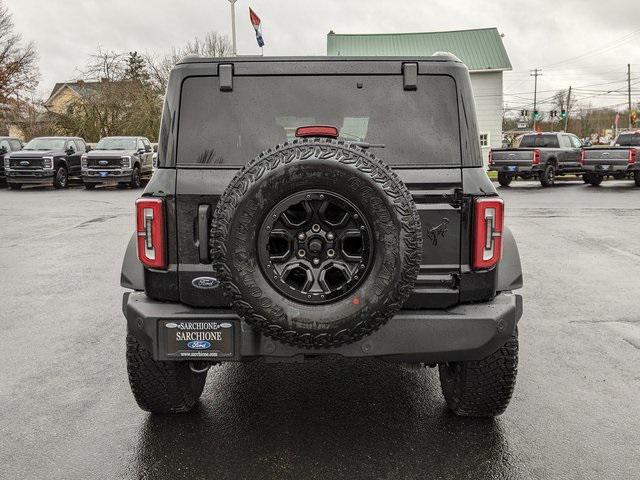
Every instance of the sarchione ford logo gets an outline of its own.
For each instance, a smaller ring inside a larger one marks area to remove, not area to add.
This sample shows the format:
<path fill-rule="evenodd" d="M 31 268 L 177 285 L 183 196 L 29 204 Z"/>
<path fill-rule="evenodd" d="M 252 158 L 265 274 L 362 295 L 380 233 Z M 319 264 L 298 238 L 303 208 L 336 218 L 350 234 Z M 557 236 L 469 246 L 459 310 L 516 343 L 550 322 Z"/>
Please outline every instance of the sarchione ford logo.
<path fill-rule="evenodd" d="M 212 277 L 199 277 L 192 280 L 192 284 L 195 288 L 202 289 L 215 289 L 220 285 L 220 281 L 216 278 Z"/>
<path fill-rule="evenodd" d="M 197 340 L 199 341 L 191 341 L 187 343 L 187 347 L 190 349 L 198 350 L 202 350 L 207 349 L 211 347 L 211 343 L 207 341 L 203 341 Z"/>

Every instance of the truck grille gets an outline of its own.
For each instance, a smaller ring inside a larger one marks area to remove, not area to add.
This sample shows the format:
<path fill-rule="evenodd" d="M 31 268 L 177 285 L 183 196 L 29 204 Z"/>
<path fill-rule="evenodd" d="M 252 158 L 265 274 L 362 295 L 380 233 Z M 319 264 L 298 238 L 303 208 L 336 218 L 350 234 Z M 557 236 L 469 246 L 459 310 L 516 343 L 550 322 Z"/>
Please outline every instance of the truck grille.
<path fill-rule="evenodd" d="M 121 158 L 88 158 L 87 163 L 89 168 L 100 169 L 107 169 L 122 168 Z"/>
<path fill-rule="evenodd" d="M 10 158 L 10 167 L 18 169 L 43 169 L 43 162 L 42 158 L 27 158 L 21 157 L 23 158 Z"/>

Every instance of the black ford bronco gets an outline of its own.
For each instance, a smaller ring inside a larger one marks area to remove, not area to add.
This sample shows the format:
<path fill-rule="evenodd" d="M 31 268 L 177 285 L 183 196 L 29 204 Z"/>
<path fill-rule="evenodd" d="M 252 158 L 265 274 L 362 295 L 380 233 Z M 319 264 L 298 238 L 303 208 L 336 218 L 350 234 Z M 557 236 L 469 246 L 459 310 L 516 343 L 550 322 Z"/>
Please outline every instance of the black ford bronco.
<path fill-rule="evenodd" d="M 100 184 L 115 184 L 119 187 L 141 188 L 142 180 L 150 178 L 153 172 L 153 153 L 151 144 L 146 137 L 122 136 L 120 137 L 105 137 L 101 139 L 93 150 L 83 155 L 81 159 L 82 167 L 82 177 L 85 188 L 91 190 Z"/>
<path fill-rule="evenodd" d="M 81 156 L 89 150 L 84 140 L 77 137 L 37 137 L 29 141 L 22 150 L 5 156 L 5 172 L 7 181 L 10 188 L 15 190 L 19 189 L 25 184 L 44 184 L 53 185 L 56 189 L 68 187 L 69 177 L 79 177 L 81 172 Z"/>
<path fill-rule="evenodd" d="M 157 170 L 136 204 L 137 224 L 122 265 L 123 311 L 127 321 L 126 354 L 130 386 L 140 407 L 155 413 L 189 411 L 201 395 L 209 367 L 224 362 L 269 361 L 310 361 L 321 356 L 364 357 L 438 367 L 447 406 L 459 415 L 494 416 L 505 411 L 516 381 L 518 343 L 517 325 L 522 313 L 522 297 L 513 293 L 523 283 L 516 241 L 503 221 L 504 205 L 484 171 L 468 69 L 450 53 L 418 58 L 185 58 L 172 70 L 161 122 Z"/>

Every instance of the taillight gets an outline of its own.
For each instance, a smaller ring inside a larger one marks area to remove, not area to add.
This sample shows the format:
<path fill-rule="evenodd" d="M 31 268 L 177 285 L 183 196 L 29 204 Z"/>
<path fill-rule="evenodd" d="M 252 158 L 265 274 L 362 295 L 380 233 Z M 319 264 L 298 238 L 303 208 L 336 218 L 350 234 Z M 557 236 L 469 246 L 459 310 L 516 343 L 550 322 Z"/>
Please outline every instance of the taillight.
<path fill-rule="evenodd" d="M 585 151 L 581 149 L 579 163 L 582 165 L 586 164 L 585 163 Z"/>
<path fill-rule="evenodd" d="M 493 158 L 493 154 L 492 150 L 490 150 L 488 156 L 488 163 L 489 165 L 493 165 L 494 161 Z"/>
<path fill-rule="evenodd" d="M 136 229 L 137 241 L 137 250 L 139 259 L 145 266 L 155 269 L 162 269 L 166 268 L 166 251 L 165 240 L 166 236 L 165 223 L 164 200 L 157 198 L 144 197 L 136 200 L 136 213 L 137 225 Z"/>
<path fill-rule="evenodd" d="M 295 137 L 324 137 L 337 138 L 339 134 L 337 127 L 328 125 L 313 125 L 307 126 L 298 127 L 295 132 Z"/>
<path fill-rule="evenodd" d="M 503 200 L 497 197 L 475 199 L 474 210 L 473 254 L 472 265 L 473 269 L 478 270 L 488 269 L 496 265 L 499 261 L 501 257 L 503 224 L 504 218 L 504 205 Z"/>
<path fill-rule="evenodd" d="M 636 162 L 637 152 L 635 149 L 631 149 L 629 150 L 628 163 L 631 164 L 635 164 Z"/>
<path fill-rule="evenodd" d="M 533 154 L 533 159 L 532 163 L 537 165 L 538 164 L 540 163 L 540 150 L 538 149 L 534 149 Z"/>

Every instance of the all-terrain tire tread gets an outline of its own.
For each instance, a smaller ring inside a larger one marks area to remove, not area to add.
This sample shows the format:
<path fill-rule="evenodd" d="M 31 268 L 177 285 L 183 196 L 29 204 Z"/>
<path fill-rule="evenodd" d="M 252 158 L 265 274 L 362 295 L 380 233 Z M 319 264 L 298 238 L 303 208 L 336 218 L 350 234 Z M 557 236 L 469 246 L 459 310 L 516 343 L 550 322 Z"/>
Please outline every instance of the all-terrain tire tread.
<path fill-rule="evenodd" d="M 127 369 L 130 386 L 137 403 L 144 410 L 154 413 L 178 413 L 187 412 L 192 409 L 202 393 L 206 379 L 206 373 L 195 374 L 190 370 L 187 362 L 166 362 L 153 360 L 152 355 L 129 334 L 126 339 L 126 351 Z"/>
<path fill-rule="evenodd" d="M 516 383 L 518 356 L 518 338 L 516 332 L 502 347 L 492 354 L 478 361 L 457 362 L 453 364 L 443 364 L 439 366 L 442 391 L 449 409 L 459 416 L 490 417 L 502 414 L 508 406 Z"/>

